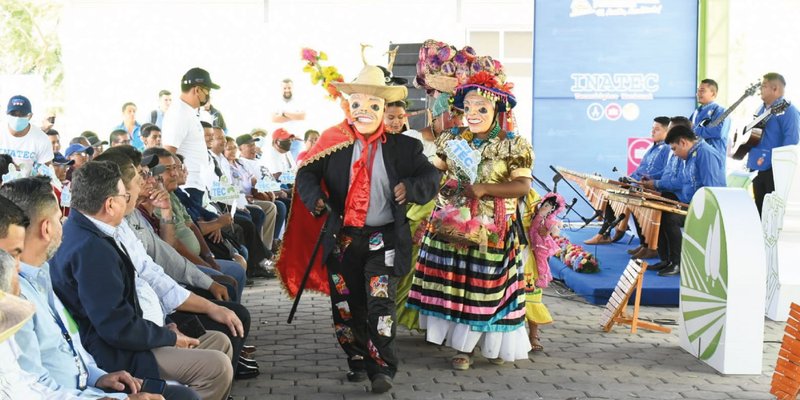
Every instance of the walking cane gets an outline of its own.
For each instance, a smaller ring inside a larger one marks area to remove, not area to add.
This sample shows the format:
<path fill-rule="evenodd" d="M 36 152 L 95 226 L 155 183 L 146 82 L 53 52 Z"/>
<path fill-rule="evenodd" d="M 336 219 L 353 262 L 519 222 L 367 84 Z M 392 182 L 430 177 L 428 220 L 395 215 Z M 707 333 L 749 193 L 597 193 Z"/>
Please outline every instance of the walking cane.
<path fill-rule="evenodd" d="M 326 219 L 323 225 L 319 236 L 317 240 L 310 259 L 306 270 L 293 303 L 290 313 L 287 320 L 287 324 L 291 324 L 295 313 L 299 304 L 300 299 L 305 287 L 311 271 L 313 267 L 313 264 L 321 244 L 322 240 L 326 233 L 328 226 L 329 219 Z M 329 213 L 331 212 L 330 206 L 326 203 L 324 203 L 325 210 Z"/>

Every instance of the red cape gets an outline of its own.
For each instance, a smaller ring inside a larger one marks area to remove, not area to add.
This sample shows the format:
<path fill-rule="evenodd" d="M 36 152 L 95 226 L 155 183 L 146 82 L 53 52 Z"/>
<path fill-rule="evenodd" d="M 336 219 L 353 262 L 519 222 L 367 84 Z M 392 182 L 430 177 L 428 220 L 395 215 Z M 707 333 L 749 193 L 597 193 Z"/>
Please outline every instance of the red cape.
<path fill-rule="evenodd" d="M 281 282 L 289 297 L 295 298 L 315 245 L 327 216 L 314 217 L 301 201 L 295 187 L 293 191 L 291 206 L 288 215 L 286 229 L 284 237 L 276 267 Z M 316 161 L 334 152 L 347 147 L 353 144 L 355 137 L 351 127 L 346 120 L 341 123 L 324 131 L 317 142 L 299 161 L 299 168 Z M 321 247 L 315 259 L 305 289 L 329 295 L 330 291 L 326 269 L 322 262 L 323 249 Z M 323 192 L 327 191 L 323 183 Z"/>

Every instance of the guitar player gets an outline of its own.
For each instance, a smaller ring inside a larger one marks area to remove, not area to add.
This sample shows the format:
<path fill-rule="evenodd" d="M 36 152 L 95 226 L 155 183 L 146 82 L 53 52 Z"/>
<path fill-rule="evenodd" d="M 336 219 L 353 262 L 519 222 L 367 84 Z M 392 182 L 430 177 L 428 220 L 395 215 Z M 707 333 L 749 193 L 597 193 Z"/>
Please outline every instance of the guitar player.
<path fill-rule="evenodd" d="M 766 122 L 760 142 L 750 150 L 748 154 L 747 167 L 752 171 L 759 171 L 752 183 L 754 195 L 759 215 L 761 215 L 764 196 L 774 191 L 774 183 L 771 157 L 773 148 L 782 146 L 799 144 L 800 114 L 794 105 L 789 105 L 782 114 L 775 115 Z M 761 115 L 766 110 L 783 99 L 786 82 L 781 74 L 772 72 L 764 75 L 760 89 L 760 93 L 763 104 L 756 115 Z"/>
<path fill-rule="evenodd" d="M 730 127 L 730 121 L 727 117 L 722 123 L 713 126 L 712 122 L 725 113 L 726 109 L 714 101 L 716 99 L 718 91 L 718 83 L 712 79 L 703 79 L 697 89 L 696 97 L 699 104 L 692 114 L 690 118 L 692 122 L 692 128 L 696 135 L 702 138 L 717 151 L 720 153 L 724 161 L 727 153 L 728 134 Z"/>

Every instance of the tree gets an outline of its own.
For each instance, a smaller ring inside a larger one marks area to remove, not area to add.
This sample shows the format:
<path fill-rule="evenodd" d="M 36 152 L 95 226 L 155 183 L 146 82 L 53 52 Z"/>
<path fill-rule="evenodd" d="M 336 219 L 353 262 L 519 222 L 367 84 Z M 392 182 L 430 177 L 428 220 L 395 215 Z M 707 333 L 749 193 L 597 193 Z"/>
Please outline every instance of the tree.
<path fill-rule="evenodd" d="M 45 82 L 45 86 L 51 97 L 60 97 L 63 77 L 63 67 L 61 61 L 61 46 L 57 30 L 62 8 L 61 2 L 55 2 L 31 0 L 0 0 L 0 73 L 7 74 L 33 74 L 40 75 Z"/>

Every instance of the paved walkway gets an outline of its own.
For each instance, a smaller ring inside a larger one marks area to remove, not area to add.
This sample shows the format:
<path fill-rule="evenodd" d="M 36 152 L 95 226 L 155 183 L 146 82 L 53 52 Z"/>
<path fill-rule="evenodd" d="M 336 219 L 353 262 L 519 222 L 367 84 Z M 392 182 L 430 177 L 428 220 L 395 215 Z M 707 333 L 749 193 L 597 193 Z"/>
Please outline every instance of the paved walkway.
<path fill-rule="evenodd" d="M 457 373 L 448 367 L 453 350 L 426 343 L 422 335 L 398 329 L 398 351 L 401 363 L 392 392 L 376 396 L 369 392 L 369 383 L 350 383 L 345 379 L 346 363 L 344 354 L 338 347 L 333 333 L 328 297 L 304 294 L 294 324 L 285 324 L 291 303 L 282 292 L 278 281 L 257 281 L 256 286 L 246 289 L 244 297 L 252 316 L 251 342 L 259 347 L 256 357 L 261 367 L 261 375 L 255 379 L 235 382 L 232 395 L 238 400 L 273 399 L 593 399 L 770 399 L 769 386 L 783 332 L 784 323 L 766 322 L 764 364 L 761 376 L 723 376 L 679 348 L 677 333 L 666 334 L 643 331 L 633 335 L 619 326 L 609 333 L 603 333 L 598 323 L 602 308 L 586 304 L 579 299 L 559 296 L 554 289 L 546 289 L 544 299 L 556 321 L 540 330 L 545 352 L 533 353 L 530 359 L 495 367 L 478 356 L 472 369 Z M 641 318 L 677 319 L 677 308 L 643 307 Z"/>

